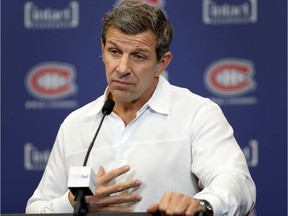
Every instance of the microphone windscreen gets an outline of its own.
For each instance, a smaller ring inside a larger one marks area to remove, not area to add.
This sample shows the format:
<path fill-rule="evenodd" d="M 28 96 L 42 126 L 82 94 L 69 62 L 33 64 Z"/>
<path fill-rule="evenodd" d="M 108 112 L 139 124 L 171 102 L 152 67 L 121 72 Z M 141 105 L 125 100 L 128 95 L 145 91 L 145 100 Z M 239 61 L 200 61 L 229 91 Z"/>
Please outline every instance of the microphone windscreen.
<path fill-rule="evenodd" d="M 84 191 L 84 195 L 95 195 L 96 187 L 96 175 L 94 171 L 91 167 L 83 166 L 85 167 L 70 167 L 68 179 L 68 187 L 74 196 L 76 195 L 77 191 L 82 190 Z"/>
<path fill-rule="evenodd" d="M 112 99 L 107 99 L 104 104 L 102 108 L 102 113 L 108 115 L 111 113 L 114 107 L 115 103 Z"/>

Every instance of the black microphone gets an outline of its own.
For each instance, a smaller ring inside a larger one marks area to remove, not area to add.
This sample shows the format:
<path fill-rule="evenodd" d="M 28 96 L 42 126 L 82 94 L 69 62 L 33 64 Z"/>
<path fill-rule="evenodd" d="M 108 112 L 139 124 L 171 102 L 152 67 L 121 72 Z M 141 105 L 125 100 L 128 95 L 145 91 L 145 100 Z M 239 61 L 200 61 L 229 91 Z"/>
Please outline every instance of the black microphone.
<path fill-rule="evenodd" d="M 102 113 L 105 115 L 109 115 L 113 110 L 115 103 L 112 99 L 107 99 L 104 104 L 102 108 Z"/>
<path fill-rule="evenodd" d="M 86 166 L 91 150 L 94 144 L 96 138 L 99 132 L 105 117 L 111 113 L 114 107 L 115 103 L 112 99 L 107 99 L 104 104 L 102 108 L 102 111 L 103 115 L 98 128 L 90 144 L 85 157 L 84 161 L 83 166 Z"/>
<path fill-rule="evenodd" d="M 85 195 L 94 195 L 96 188 L 96 177 L 95 173 L 92 168 L 86 166 L 92 148 L 94 144 L 99 132 L 105 117 L 110 114 L 113 110 L 115 103 L 112 99 L 107 99 L 102 107 L 102 111 L 103 115 L 99 125 L 91 142 L 89 146 L 83 163 L 83 167 L 70 167 L 68 182 L 68 187 L 72 193 L 75 197 L 74 202 L 75 200 L 74 215 L 79 215 L 79 213 L 89 213 L 89 203 L 86 203 L 85 199 Z"/>

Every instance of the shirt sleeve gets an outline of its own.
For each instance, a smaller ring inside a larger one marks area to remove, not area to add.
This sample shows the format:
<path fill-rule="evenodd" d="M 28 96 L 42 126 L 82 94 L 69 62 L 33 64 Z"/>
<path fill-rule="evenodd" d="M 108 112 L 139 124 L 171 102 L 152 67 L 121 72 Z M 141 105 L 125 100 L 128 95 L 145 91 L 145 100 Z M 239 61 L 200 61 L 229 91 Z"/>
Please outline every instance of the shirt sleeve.
<path fill-rule="evenodd" d="M 232 216 L 236 215 L 243 216 L 253 209 L 256 201 L 256 188 L 249 172 L 245 157 L 241 149 L 235 139 L 232 128 L 226 119 L 223 113 L 218 105 L 212 103 L 212 104 L 201 110 L 193 123 L 195 131 L 193 133 L 192 155 L 193 161 L 191 170 L 199 179 L 199 187 L 203 189 L 193 197 L 195 198 L 207 200 L 212 206 L 214 210 L 214 215 L 225 215 Z"/>
<path fill-rule="evenodd" d="M 41 180 L 38 186 L 34 192 L 31 198 L 28 200 L 26 208 L 26 213 L 73 213 L 73 208 L 70 203 L 68 197 L 67 176 L 67 172 L 63 170 L 64 164 L 64 150 L 60 147 L 62 132 L 61 134 L 61 127 L 60 129 L 53 147 L 45 170 Z"/>

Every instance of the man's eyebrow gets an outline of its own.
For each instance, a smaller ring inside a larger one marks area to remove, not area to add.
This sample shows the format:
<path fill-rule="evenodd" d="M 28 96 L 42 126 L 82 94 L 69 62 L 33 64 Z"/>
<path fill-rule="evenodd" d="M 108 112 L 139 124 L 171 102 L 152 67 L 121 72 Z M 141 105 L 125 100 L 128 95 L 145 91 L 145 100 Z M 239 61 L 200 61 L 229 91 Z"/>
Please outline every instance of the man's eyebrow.
<path fill-rule="evenodd" d="M 144 48 L 140 47 L 135 47 L 135 50 L 133 51 L 138 52 L 142 52 L 146 53 L 149 52 L 149 49 Z M 107 44 L 117 47 L 120 47 L 117 45 L 118 44 L 112 41 L 107 41 Z"/>
<path fill-rule="evenodd" d="M 110 44 L 114 46 L 118 46 L 115 42 L 111 41 L 107 41 L 107 44 Z"/>

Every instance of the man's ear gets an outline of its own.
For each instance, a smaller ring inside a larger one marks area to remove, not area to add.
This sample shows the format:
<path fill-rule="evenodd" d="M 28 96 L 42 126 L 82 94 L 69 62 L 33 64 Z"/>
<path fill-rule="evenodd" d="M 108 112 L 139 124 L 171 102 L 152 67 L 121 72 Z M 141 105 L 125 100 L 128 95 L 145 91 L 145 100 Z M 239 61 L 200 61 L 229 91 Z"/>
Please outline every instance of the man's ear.
<path fill-rule="evenodd" d="M 105 46 L 102 38 L 99 40 L 101 40 L 101 44 L 102 52 L 102 54 Z"/>
<path fill-rule="evenodd" d="M 157 65 L 157 70 L 155 74 L 155 77 L 159 77 L 162 73 L 169 65 L 172 59 L 172 54 L 169 50 L 168 52 L 166 52 Z"/>
<path fill-rule="evenodd" d="M 102 51 L 101 49 L 102 53 L 101 55 L 103 62 L 104 60 L 104 50 L 105 46 L 103 41 L 101 37 L 101 47 Z"/>

